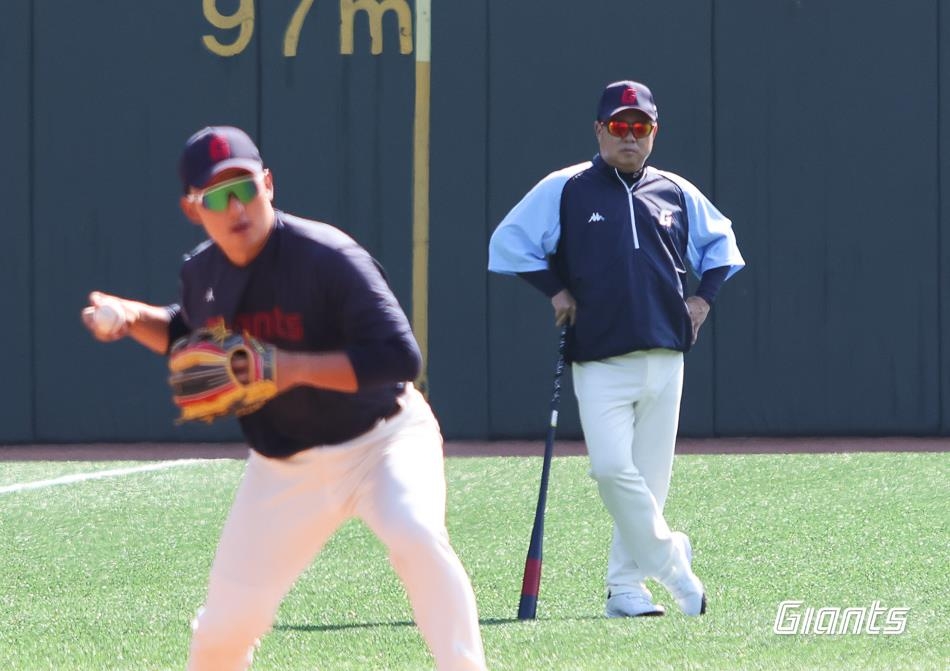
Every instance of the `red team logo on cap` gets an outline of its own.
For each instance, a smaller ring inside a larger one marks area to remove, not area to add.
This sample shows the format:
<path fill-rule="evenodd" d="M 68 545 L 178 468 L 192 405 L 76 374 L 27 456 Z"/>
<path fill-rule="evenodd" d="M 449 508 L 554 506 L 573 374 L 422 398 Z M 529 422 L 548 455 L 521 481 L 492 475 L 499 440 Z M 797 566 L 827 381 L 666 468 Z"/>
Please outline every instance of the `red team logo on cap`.
<path fill-rule="evenodd" d="M 217 162 L 226 159 L 230 157 L 230 148 L 227 142 L 223 137 L 217 136 L 213 136 L 209 143 L 209 156 L 213 162 Z"/>
<path fill-rule="evenodd" d="M 622 93 L 621 100 L 622 104 L 627 105 L 635 105 L 637 102 L 637 93 L 635 89 L 631 88 L 626 88 Z"/>

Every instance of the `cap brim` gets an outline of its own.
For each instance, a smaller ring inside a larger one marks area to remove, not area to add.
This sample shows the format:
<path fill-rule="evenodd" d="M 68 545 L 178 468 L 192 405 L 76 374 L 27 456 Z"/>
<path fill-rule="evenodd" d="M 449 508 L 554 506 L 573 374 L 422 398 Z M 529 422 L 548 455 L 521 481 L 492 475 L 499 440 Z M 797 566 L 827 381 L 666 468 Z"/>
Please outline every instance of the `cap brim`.
<path fill-rule="evenodd" d="M 608 119 L 612 117 L 618 113 L 627 110 L 634 110 L 639 111 L 648 116 L 654 123 L 657 119 L 657 115 L 647 110 L 635 105 L 628 105 L 626 106 L 621 106 L 616 108 L 607 115 Z"/>
<path fill-rule="evenodd" d="M 231 158 L 217 163 L 205 173 L 201 175 L 200 184 L 191 185 L 197 188 L 202 188 L 216 175 L 230 168 L 237 168 L 246 170 L 250 172 L 260 172 L 263 168 L 263 164 L 253 159 L 245 158 Z"/>

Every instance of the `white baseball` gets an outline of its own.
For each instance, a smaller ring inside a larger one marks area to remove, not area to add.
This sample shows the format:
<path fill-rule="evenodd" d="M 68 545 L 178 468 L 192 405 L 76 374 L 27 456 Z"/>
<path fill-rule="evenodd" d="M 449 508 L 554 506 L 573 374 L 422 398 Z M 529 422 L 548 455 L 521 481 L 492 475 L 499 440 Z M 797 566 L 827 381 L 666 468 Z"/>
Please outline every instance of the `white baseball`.
<path fill-rule="evenodd" d="M 93 327 L 97 334 L 104 337 L 110 336 L 114 334 L 123 326 L 125 319 L 121 305 L 113 305 L 109 303 L 104 303 L 94 308 L 92 315 L 92 321 Z"/>

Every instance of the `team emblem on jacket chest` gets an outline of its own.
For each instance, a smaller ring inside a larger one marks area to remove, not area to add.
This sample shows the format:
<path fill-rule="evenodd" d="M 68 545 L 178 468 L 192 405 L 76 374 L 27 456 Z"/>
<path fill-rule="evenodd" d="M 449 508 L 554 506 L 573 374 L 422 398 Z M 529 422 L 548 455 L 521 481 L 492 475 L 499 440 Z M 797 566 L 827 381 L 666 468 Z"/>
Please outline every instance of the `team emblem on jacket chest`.
<path fill-rule="evenodd" d="M 672 227 L 674 220 L 673 216 L 673 212 L 669 210 L 661 210 L 659 218 L 659 224 L 664 227 L 668 228 Z"/>

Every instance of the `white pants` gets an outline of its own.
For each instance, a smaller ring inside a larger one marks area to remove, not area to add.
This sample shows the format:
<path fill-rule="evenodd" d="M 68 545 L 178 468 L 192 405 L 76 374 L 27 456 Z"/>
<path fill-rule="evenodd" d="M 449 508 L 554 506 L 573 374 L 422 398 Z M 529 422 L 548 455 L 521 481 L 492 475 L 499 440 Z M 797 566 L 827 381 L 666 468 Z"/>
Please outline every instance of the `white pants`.
<path fill-rule="evenodd" d="M 346 520 L 354 517 L 363 520 L 388 549 L 390 560 L 407 591 L 416 622 L 440 670 L 480 670 L 485 668 L 476 604 L 469 578 L 450 544 L 445 524 L 445 487 L 441 432 L 430 408 L 419 392 L 410 387 L 404 396 L 402 411 L 359 437 L 337 446 L 307 449 L 286 459 L 271 459 L 252 451 L 218 545 L 211 571 L 206 601 L 194 623 L 188 671 L 235 671 L 249 668 L 258 639 L 270 629 L 280 602 L 336 529 Z"/>
<path fill-rule="evenodd" d="M 663 510 L 669 487 L 679 416 L 683 377 L 683 354 L 675 351 L 657 349 L 636 352 L 599 361 L 574 363 L 572 369 L 581 422 L 590 460 L 590 474 L 596 480 L 600 495 L 614 522 L 606 581 L 608 590 L 615 594 L 644 590 L 644 578 L 665 576 L 670 569 L 674 551 L 669 528 L 663 516 Z"/>

